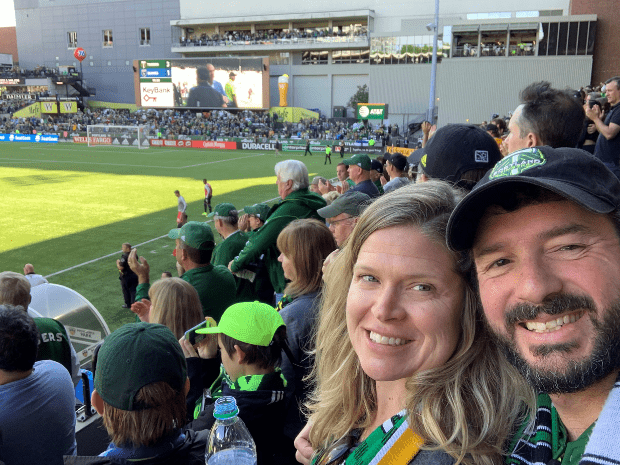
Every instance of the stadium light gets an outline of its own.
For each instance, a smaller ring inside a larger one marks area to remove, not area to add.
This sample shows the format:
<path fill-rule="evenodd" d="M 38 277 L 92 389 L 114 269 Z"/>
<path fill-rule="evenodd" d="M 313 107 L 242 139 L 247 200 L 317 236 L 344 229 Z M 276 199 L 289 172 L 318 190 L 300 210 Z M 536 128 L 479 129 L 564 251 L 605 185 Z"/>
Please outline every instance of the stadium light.
<path fill-rule="evenodd" d="M 432 58 L 431 75 L 430 88 L 429 105 L 427 119 L 429 122 L 434 123 L 435 103 L 435 92 L 436 80 L 437 58 L 438 35 L 439 17 L 439 0 L 435 0 L 435 11 L 434 22 L 427 25 L 428 30 L 434 29 L 433 47 Z"/>

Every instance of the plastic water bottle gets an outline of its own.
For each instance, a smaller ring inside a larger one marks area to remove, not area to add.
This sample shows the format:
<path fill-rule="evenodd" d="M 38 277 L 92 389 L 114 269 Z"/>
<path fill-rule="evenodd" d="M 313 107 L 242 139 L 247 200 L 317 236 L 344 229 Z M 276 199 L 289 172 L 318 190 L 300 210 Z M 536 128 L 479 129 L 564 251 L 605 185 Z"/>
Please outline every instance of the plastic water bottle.
<path fill-rule="evenodd" d="M 238 416 L 238 410 L 235 399 L 229 396 L 225 396 L 218 399 L 215 403 L 214 416 L 216 420 L 211 430 L 209 440 L 205 454 L 206 465 L 257 465 L 256 447 L 253 439 L 244 423 Z"/>

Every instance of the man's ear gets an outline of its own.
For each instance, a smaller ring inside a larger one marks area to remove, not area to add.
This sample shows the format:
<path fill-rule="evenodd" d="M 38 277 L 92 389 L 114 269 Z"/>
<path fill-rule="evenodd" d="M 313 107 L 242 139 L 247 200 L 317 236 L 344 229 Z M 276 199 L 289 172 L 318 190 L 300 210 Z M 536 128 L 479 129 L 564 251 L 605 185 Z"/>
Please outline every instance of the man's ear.
<path fill-rule="evenodd" d="M 104 402 L 100 395 L 98 394 L 97 390 L 93 390 L 91 397 L 91 404 L 100 415 L 103 415 L 104 409 Z"/>
<path fill-rule="evenodd" d="M 234 349 L 235 351 L 232 358 L 236 355 L 238 357 L 237 359 L 237 363 L 240 364 L 244 364 L 246 355 L 244 351 L 237 345 L 234 345 Z"/>
<path fill-rule="evenodd" d="M 527 139 L 527 146 L 528 148 L 537 146 L 544 145 L 540 139 L 537 135 L 531 132 L 529 133 L 528 133 L 526 137 Z"/>

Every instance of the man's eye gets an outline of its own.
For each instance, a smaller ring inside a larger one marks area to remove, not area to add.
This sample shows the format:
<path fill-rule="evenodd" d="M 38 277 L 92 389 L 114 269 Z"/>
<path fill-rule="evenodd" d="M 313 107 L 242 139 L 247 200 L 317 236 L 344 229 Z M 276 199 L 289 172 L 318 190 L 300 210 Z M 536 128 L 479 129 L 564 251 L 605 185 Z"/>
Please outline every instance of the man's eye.
<path fill-rule="evenodd" d="M 506 265 L 511 262 L 510 261 L 510 260 L 502 258 L 495 261 L 491 264 L 491 267 L 501 267 Z"/>
<path fill-rule="evenodd" d="M 570 251 L 579 250 L 583 248 L 583 246 L 578 244 L 568 244 L 570 245 L 563 246 L 559 248 L 559 250 L 564 251 Z"/>

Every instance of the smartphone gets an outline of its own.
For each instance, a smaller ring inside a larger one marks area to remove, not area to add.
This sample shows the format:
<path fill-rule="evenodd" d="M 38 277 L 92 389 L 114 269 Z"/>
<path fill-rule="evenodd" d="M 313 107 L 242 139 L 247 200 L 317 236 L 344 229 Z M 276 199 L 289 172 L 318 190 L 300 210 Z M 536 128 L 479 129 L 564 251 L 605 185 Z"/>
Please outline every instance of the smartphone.
<path fill-rule="evenodd" d="M 202 322 L 185 332 L 184 335 L 185 339 L 189 341 L 193 345 L 195 345 L 204 339 L 209 334 L 204 334 L 196 333 L 196 330 L 204 328 L 212 327 L 216 327 L 218 325 L 212 317 L 206 317 L 205 321 Z"/>
<path fill-rule="evenodd" d="M 329 180 L 329 181 L 334 187 L 341 186 L 342 184 L 340 180 L 336 177 Z"/>

